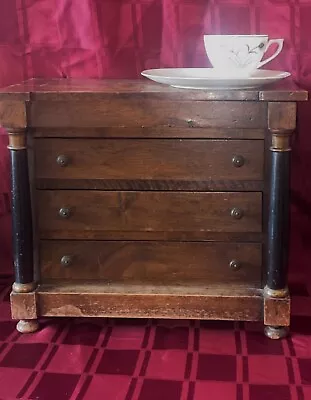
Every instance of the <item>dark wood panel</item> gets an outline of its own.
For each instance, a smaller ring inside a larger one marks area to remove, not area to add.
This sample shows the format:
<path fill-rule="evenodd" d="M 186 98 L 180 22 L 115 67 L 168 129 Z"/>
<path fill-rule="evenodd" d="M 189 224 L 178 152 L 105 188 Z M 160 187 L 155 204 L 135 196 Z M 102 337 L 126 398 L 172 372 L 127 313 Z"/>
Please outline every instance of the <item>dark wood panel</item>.
<path fill-rule="evenodd" d="M 218 193 L 172 192 L 111 192 L 89 191 L 37 191 L 37 206 L 39 217 L 39 229 L 41 237 L 45 237 L 45 232 L 53 232 L 53 237 L 58 238 L 60 233 L 64 238 L 64 230 L 67 238 L 81 237 L 81 231 L 86 239 L 89 233 L 96 231 L 99 239 L 101 232 L 133 232 L 144 233 L 146 239 L 149 232 L 180 232 L 182 241 L 188 232 L 261 232 L 262 217 L 261 202 L 261 193 Z M 235 218 L 230 214 L 234 208 L 242 213 L 240 220 Z M 67 215 L 63 217 L 59 216 L 60 209 Z"/>
<path fill-rule="evenodd" d="M 81 127 L 123 127 L 146 126 L 189 127 L 262 128 L 266 127 L 266 104 L 255 102 L 233 102 L 227 101 L 219 102 L 185 101 L 175 102 L 164 99 L 160 101 L 149 99 L 117 98 L 93 102 L 80 101 L 68 102 L 59 101 L 55 102 L 39 101 L 31 104 L 30 119 L 32 127 Z"/>
<path fill-rule="evenodd" d="M 179 181 L 179 186 L 182 187 L 181 182 L 199 182 L 210 181 L 217 189 L 217 181 L 224 181 L 263 180 L 264 141 L 246 140 L 235 140 L 231 141 L 217 140 L 206 140 L 142 139 L 138 140 L 128 139 L 94 139 L 90 140 L 82 139 L 35 139 L 36 178 L 43 179 L 78 179 L 87 181 L 91 177 L 93 181 L 109 180 L 113 190 L 113 181 L 116 180 L 116 190 L 120 187 L 119 180 L 126 181 L 144 180 L 149 181 L 155 180 L 159 182 L 166 181 L 169 188 L 169 182 Z M 126 184 L 131 187 L 130 182 Z"/>
<path fill-rule="evenodd" d="M 135 242 L 113 241 L 40 241 L 40 250 L 41 280 L 55 279 L 76 280 L 105 280 L 111 282 L 122 282 L 126 281 L 142 283 L 150 282 L 160 284 L 164 284 L 180 282 L 189 283 L 205 283 L 206 285 L 221 284 L 224 280 L 228 283 L 247 284 L 251 287 L 261 287 L 261 244 L 251 243 L 225 243 L 183 242 L 168 243 L 162 242 Z"/>
<path fill-rule="evenodd" d="M 14 100 L 16 101 L 0 101 L 0 127 L 4 127 L 8 131 L 9 135 L 20 132 L 25 134 L 26 133 L 21 131 L 27 127 L 26 106 L 26 102 L 20 101 Z M 10 140 L 14 139 L 10 135 Z"/>
<path fill-rule="evenodd" d="M 12 319 L 36 319 L 38 316 L 38 311 L 35 291 L 27 292 L 15 292 L 14 290 L 10 293 L 11 311 L 11 315 Z"/>
<path fill-rule="evenodd" d="M 308 96 L 308 92 L 301 89 L 289 79 L 263 89 L 255 90 L 188 90 L 173 88 L 167 85 L 163 85 L 152 82 L 144 78 L 132 80 L 124 79 L 92 79 L 70 78 L 46 79 L 36 78 L 0 89 L 0 99 L 30 99 L 30 93 L 32 100 L 51 100 L 55 101 L 64 100 L 91 100 L 96 101 L 108 96 L 115 96 L 117 97 L 129 95 L 134 96 L 160 98 L 164 96 L 175 100 L 185 99 L 192 100 L 243 100 L 296 101 L 307 100 Z"/>
<path fill-rule="evenodd" d="M 262 191 L 264 188 L 264 181 L 230 180 L 209 180 L 199 181 L 171 180 L 119 180 L 85 179 L 56 179 L 45 178 L 41 179 L 36 179 L 36 189 L 73 189 L 96 190 L 101 190 L 154 191 L 230 191 L 234 192 L 249 191 Z"/>
<path fill-rule="evenodd" d="M 265 236 L 263 232 L 223 232 L 201 231 L 194 232 L 184 231 L 157 231 L 153 232 L 149 231 L 147 235 L 144 231 L 140 232 L 134 231 L 82 231 L 74 231 L 74 239 L 103 240 L 132 240 L 151 241 L 155 240 L 164 241 L 197 241 L 220 242 L 261 242 L 264 240 Z M 41 239 L 70 239 L 71 237 L 67 230 L 48 230 L 50 231 L 45 230 L 40 232 Z"/>
<path fill-rule="evenodd" d="M 262 298 L 261 291 L 241 286 L 239 287 L 223 284 L 221 288 L 214 288 L 210 289 L 206 287 L 184 286 L 174 287 L 170 286 L 140 285 L 113 285 L 109 284 L 96 286 L 92 284 L 76 285 L 67 285 L 61 284 L 55 285 L 42 285 L 37 293 L 40 315 L 45 316 L 66 316 L 81 317 L 85 316 L 102 317 L 160 318 L 184 319 L 217 319 L 234 320 L 257 321 L 262 319 Z"/>
<path fill-rule="evenodd" d="M 205 139 L 264 139 L 265 135 L 265 129 L 259 129 L 253 128 L 249 129 L 245 128 L 236 129 L 224 128 L 212 128 L 164 127 L 138 127 L 115 127 L 93 128 L 65 128 L 61 129 L 49 128 L 35 128 L 31 129 L 31 134 L 37 138 L 94 138 L 147 138 L 151 139 L 160 138 L 172 138 Z"/>
<path fill-rule="evenodd" d="M 282 86 L 284 87 L 279 87 L 280 90 L 276 90 L 278 89 L 276 85 L 275 86 L 271 88 L 270 84 L 269 87 L 259 93 L 259 99 L 260 101 L 264 101 L 275 102 L 273 101 L 282 102 L 296 102 L 304 101 L 308 100 L 308 91 L 302 89 L 297 91 L 293 90 L 292 91 L 288 91 L 288 85 Z"/>

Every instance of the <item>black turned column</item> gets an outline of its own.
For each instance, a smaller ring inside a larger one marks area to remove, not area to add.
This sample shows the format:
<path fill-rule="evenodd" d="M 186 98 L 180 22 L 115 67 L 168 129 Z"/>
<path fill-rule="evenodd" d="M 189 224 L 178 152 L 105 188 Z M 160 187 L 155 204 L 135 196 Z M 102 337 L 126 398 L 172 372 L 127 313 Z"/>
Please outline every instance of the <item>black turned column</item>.
<path fill-rule="evenodd" d="M 28 284 L 33 282 L 33 251 L 31 210 L 29 186 L 27 151 L 24 149 L 15 150 L 17 149 L 10 149 L 11 159 L 11 170 L 12 192 L 12 223 L 13 245 L 13 250 L 15 277 L 15 283 L 20 284 Z"/>
<path fill-rule="evenodd" d="M 271 135 L 270 160 L 270 169 L 269 173 L 270 177 L 267 243 L 267 254 L 266 265 L 267 279 L 264 291 L 264 322 L 266 326 L 265 333 L 269 338 L 278 339 L 286 336 L 288 332 L 288 328 L 290 321 L 290 299 L 287 285 L 288 281 L 289 226 L 290 206 L 290 159 L 291 149 L 290 144 L 291 136 L 294 130 L 296 122 L 296 105 L 293 103 L 269 103 L 268 108 L 268 122 Z"/>
<path fill-rule="evenodd" d="M 30 195 L 30 190 L 28 168 L 28 162 L 25 131 L 21 129 L 9 132 L 9 147 L 11 159 L 11 175 L 12 211 L 12 228 L 13 254 L 15 278 L 15 282 L 13 288 L 14 292 L 28 292 L 34 289 L 33 247 L 32 226 L 32 217 Z"/>
<path fill-rule="evenodd" d="M 13 253 L 15 280 L 12 288 L 11 301 L 12 316 L 16 318 L 16 315 L 24 315 L 18 318 L 26 318 L 19 321 L 17 325 L 17 330 L 23 333 L 31 333 L 38 329 L 38 322 L 33 312 L 33 304 L 29 307 L 29 299 L 22 297 L 35 291 L 36 285 L 34 278 L 33 245 L 32 212 L 30 193 L 26 139 L 25 129 L 10 129 L 8 133 L 9 135 L 9 146 L 11 161 L 11 174 L 12 212 L 12 231 Z M 31 309 L 32 315 L 28 315 Z"/>
<path fill-rule="evenodd" d="M 288 258 L 289 242 L 289 196 L 290 162 L 290 151 L 284 150 L 281 151 L 271 148 L 270 199 L 269 206 L 268 239 L 267 274 L 267 287 L 272 290 L 279 290 L 283 291 L 287 286 Z"/>

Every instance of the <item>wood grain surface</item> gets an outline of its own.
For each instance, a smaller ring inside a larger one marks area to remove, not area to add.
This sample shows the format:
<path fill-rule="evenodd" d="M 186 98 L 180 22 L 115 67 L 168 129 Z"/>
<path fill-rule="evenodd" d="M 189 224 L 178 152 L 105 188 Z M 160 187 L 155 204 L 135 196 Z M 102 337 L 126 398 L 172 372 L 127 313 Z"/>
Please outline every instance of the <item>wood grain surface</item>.
<path fill-rule="evenodd" d="M 176 192 L 127 192 L 79 191 L 62 190 L 50 191 L 36 191 L 39 232 L 41 238 L 45 238 L 47 233 L 49 238 L 66 238 L 71 239 L 78 238 L 99 239 L 108 232 L 134 232 L 138 234 L 136 239 L 141 239 L 140 233 L 147 239 L 149 231 L 153 233 L 153 238 L 155 240 L 158 232 L 161 238 L 161 232 L 180 232 L 180 239 L 185 240 L 184 234 L 195 232 L 198 234 L 206 232 L 262 232 L 262 222 L 261 193 L 226 193 L 218 192 L 214 193 Z M 242 215 L 240 219 L 236 219 L 231 215 L 233 208 L 241 211 Z M 61 209 L 66 209 L 70 214 L 65 218 L 58 215 Z"/>

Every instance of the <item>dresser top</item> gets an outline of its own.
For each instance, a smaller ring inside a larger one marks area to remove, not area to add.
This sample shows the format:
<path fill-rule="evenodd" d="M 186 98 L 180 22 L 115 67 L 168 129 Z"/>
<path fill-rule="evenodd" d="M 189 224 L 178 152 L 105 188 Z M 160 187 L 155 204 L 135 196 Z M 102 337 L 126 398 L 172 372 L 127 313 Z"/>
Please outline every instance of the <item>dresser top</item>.
<path fill-rule="evenodd" d="M 0 89 L 0 100 L 20 100 L 24 101 L 49 100 L 81 100 L 106 98 L 112 96 L 136 96 L 141 98 L 146 96 L 156 98 L 163 98 L 175 100 L 228 100 L 265 101 L 305 101 L 308 97 L 308 92 L 298 87 L 290 81 L 286 80 L 280 84 L 267 86 L 259 89 L 227 90 L 191 90 L 179 89 L 164 85 L 152 82 L 146 79 L 138 79 L 134 80 L 122 79 L 67 79 L 63 78 L 47 79 L 43 79 L 35 78 Z"/>

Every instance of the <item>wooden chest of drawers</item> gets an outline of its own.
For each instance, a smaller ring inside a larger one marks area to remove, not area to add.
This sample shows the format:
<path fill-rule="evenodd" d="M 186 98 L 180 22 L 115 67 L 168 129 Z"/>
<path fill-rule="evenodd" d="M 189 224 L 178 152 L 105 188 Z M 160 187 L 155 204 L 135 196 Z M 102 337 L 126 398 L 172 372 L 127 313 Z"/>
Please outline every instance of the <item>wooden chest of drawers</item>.
<path fill-rule="evenodd" d="M 12 165 L 12 191 L 15 282 L 11 294 L 12 318 L 20 320 L 16 328 L 23 333 L 37 330 L 39 316 L 85 316 L 226 319 L 257 321 L 262 320 L 266 326 L 265 333 L 272 338 L 284 337 L 290 321 L 290 298 L 287 287 L 287 271 L 290 137 L 296 126 L 296 102 L 306 100 L 307 93 L 296 88 L 234 91 L 196 91 L 176 89 L 142 81 L 53 80 L 47 81 L 35 79 L 0 90 L 0 121 L 8 131 Z"/>

